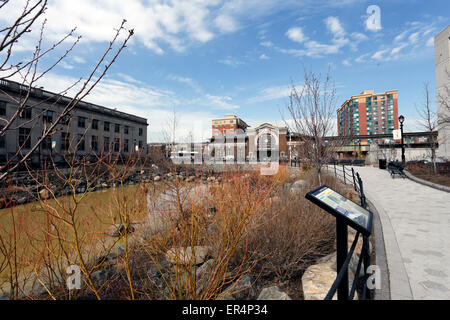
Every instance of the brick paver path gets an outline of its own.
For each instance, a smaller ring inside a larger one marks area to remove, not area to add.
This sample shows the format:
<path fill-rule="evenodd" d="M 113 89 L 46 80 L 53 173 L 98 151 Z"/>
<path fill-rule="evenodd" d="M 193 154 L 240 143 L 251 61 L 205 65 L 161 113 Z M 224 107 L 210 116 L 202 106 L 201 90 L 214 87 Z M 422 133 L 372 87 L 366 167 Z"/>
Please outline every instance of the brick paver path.
<path fill-rule="evenodd" d="M 450 299 L 450 193 L 419 184 L 408 179 L 396 178 L 392 180 L 388 171 L 373 167 L 354 167 L 355 171 L 360 173 L 367 198 L 373 201 L 377 208 L 387 215 L 389 219 L 381 219 L 382 224 L 389 270 L 391 277 L 396 277 L 396 273 L 407 272 L 402 281 L 391 281 L 391 294 L 394 299 L 409 298 L 401 292 L 407 292 L 409 288 L 413 299 Z M 393 230 L 393 234 L 388 235 L 389 230 Z M 391 226 L 387 225 L 390 221 Z"/>

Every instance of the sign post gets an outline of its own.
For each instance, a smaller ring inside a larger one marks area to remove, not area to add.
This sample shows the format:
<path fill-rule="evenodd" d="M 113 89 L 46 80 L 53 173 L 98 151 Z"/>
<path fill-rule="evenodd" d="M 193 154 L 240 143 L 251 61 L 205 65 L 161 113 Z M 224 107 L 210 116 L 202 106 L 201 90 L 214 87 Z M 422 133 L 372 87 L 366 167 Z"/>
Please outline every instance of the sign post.
<path fill-rule="evenodd" d="M 337 250 L 336 255 L 337 253 L 336 260 L 336 270 L 338 275 L 341 270 L 346 258 L 348 250 L 348 228 L 346 223 L 339 218 L 336 218 L 336 246 Z M 346 270 L 341 282 L 338 287 L 337 292 L 337 296 L 338 300 L 348 300 L 349 291 L 348 280 L 348 270 Z"/>
<path fill-rule="evenodd" d="M 363 236 L 367 237 L 371 235 L 373 214 L 369 211 L 325 185 L 322 186 L 307 193 L 304 197 L 326 211 L 336 217 L 336 241 L 337 251 L 336 263 L 337 275 L 341 271 L 348 254 L 348 226 L 360 232 Z M 348 269 L 346 269 L 337 289 L 337 296 L 338 300 L 348 300 L 349 292 Z"/>

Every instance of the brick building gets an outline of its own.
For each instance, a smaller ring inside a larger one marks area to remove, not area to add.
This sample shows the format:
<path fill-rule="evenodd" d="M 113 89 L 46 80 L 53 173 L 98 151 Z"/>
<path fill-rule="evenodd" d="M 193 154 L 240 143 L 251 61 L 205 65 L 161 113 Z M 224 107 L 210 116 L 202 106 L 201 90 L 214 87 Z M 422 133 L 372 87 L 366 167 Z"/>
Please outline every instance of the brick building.
<path fill-rule="evenodd" d="M 337 110 L 338 136 L 368 135 L 377 134 L 388 134 L 399 128 L 398 119 L 398 90 L 392 90 L 381 93 L 375 94 L 373 90 L 367 90 L 358 95 L 353 96 L 344 102 L 341 107 Z M 362 141 L 357 140 L 349 141 L 349 144 L 370 144 L 372 139 L 362 139 Z"/>
<path fill-rule="evenodd" d="M 237 130 L 240 129 L 245 132 L 248 126 L 243 120 L 239 118 L 235 115 L 226 115 L 225 118 L 212 120 L 212 137 L 223 136 L 232 134 L 236 134 Z"/>

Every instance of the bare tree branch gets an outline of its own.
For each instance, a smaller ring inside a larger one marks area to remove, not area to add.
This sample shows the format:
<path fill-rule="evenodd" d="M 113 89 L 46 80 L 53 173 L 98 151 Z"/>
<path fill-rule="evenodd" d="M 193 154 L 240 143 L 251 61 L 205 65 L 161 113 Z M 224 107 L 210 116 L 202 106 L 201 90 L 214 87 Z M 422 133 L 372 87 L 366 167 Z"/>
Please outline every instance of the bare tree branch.
<path fill-rule="evenodd" d="M 17 152 L 11 157 L 7 161 L 0 176 L 0 181 L 4 180 L 10 173 L 26 162 L 48 136 L 56 132 L 58 124 L 71 113 L 80 101 L 86 97 L 101 80 L 124 48 L 134 33 L 133 29 L 127 31 L 125 38 L 116 46 L 120 35 L 125 29 L 126 20 L 122 21 L 114 36 L 92 70 L 85 80 L 79 79 L 63 90 L 34 104 L 29 105 L 30 97 L 36 86 L 36 82 L 43 78 L 69 54 L 80 41 L 81 36 L 77 37 L 63 54 L 62 54 L 40 72 L 39 63 L 43 57 L 52 52 L 74 35 L 76 28 L 73 29 L 50 47 L 44 50 L 42 48 L 45 32 L 46 19 L 41 25 L 39 36 L 32 58 L 24 63 L 19 62 L 5 68 L 8 61 L 13 54 L 14 45 L 33 25 L 40 16 L 44 14 L 47 7 L 47 0 L 38 0 L 31 5 L 27 2 L 19 17 L 10 26 L 0 30 L 0 52 L 7 50 L 4 60 L 0 65 L 0 80 L 19 75 L 22 80 L 20 84 L 18 97 L 14 97 L 1 89 L 0 92 L 9 97 L 11 101 L 17 104 L 17 108 L 12 116 L 0 118 L 0 122 L 5 123 L 0 126 L 0 136 L 4 136 L 7 131 L 31 125 L 31 129 L 38 123 L 44 112 L 50 110 L 57 104 L 64 105 L 63 110 L 51 124 L 46 124 L 42 133 L 37 142 L 24 152 L 25 143 L 19 147 Z M 35 109 L 40 105 L 45 105 L 45 109 L 40 112 L 35 112 L 34 118 L 17 124 L 18 119 L 26 109 Z M 79 85 L 80 87 L 71 99 L 63 96 L 70 90 Z M 1 10 L 9 1 L 5 1 L 0 7 Z M 109 62 L 101 69 L 107 57 Z"/>
<path fill-rule="evenodd" d="M 304 157 L 311 163 L 317 172 L 319 179 L 319 183 L 321 183 L 321 170 L 323 166 L 334 157 L 335 151 L 335 147 L 340 143 L 340 139 L 334 139 L 326 142 L 325 137 L 332 135 L 335 112 L 336 112 L 336 92 L 334 84 L 331 80 L 329 69 L 324 81 L 321 80 L 321 76 L 309 71 L 304 70 L 304 82 L 302 86 L 298 87 L 291 83 L 289 101 L 286 107 L 290 117 L 289 122 L 282 118 L 291 132 L 297 132 L 300 136 L 301 149 Z"/>

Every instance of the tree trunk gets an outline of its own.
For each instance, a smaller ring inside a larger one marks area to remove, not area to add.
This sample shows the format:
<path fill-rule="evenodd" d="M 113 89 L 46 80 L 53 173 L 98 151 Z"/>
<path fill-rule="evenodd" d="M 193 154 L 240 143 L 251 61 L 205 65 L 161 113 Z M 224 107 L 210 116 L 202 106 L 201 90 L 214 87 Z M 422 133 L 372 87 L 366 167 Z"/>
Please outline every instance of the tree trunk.
<path fill-rule="evenodd" d="M 432 147 L 432 157 L 433 169 L 433 173 L 436 174 L 437 174 L 436 159 L 436 151 L 434 147 Z"/>

